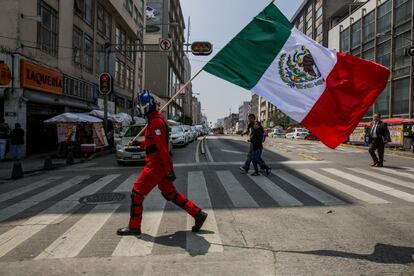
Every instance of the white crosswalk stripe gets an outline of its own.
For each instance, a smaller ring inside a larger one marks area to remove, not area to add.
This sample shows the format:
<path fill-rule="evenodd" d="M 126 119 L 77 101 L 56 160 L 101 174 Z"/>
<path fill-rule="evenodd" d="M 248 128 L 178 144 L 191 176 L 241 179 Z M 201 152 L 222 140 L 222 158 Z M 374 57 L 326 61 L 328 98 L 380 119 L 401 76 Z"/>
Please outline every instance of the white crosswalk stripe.
<path fill-rule="evenodd" d="M 73 211 L 75 207 L 79 206 L 78 200 L 83 196 L 93 194 L 111 182 L 119 176 L 119 174 L 112 174 L 104 177 L 87 186 L 84 188 L 36 215 L 23 222 L 21 225 L 14 227 L 8 231 L 0 235 L 0 258 L 25 241 L 45 228 L 52 223 L 59 223 L 69 216 L 71 211 Z"/>
<path fill-rule="evenodd" d="M 412 179 L 414 180 L 414 174 L 405 172 L 401 170 L 399 170 L 387 168 L 381 167 L 383 168 L 375 168 L 375 170 L 380 171 L 381 171 L 392 174 L 400 176 L 407 178 Z"/>
<path fill-rule="evenodd" d="M 362 174 L 381 180 L 389 182 L 393 184 L 394 184 L 408 188 L 414 189 L 414 183 L 401 180 L 395 177 L 391 177 L 384 174 L 379 174 L 378 171 L 371 171 L 358 168 L 350 168 L 348 169 L 361 174 Z"/>
<path fill-rule="evenodd" d="M 4 194 L 0 195 L 0 202 L 2 202 L 31 191 L 49 184 L 55 181 L 63 178 L 63 176 L 55 176 L 53 177 L 49 177 L 22 187 L 13 190 Z"/>
<path fill-rule="evenodd" d="M 147 197 L 144 201 L 144 209 L 141 230 L 143 234 L 141 238 L 139 238 L 132 236 L 123 236 L 111 256 L 143 256 L 151 254 L 152 249 L 154 245 L 154 241 L 164 212 L 166 201 L 162 196 L 158 188 L 154 188 L 154 189 Z"/>
<path fill-rule="evenodd" d="M 240 182 L 236 179 L 230 171 L 217 171 L 216 173 L 221 183 L 225 189 L 232 202 L 235 207 L 244 208 L 254 208 L 260 206 L 256 202 L 250 195 L 243 187 Z"/>
<path fill-rule="evenodd" d="M 214 232 L 212 233 L 203 234 L 203 232 L 197 233 L 188 232 L 186 236 L 187 240 L 187 251 L 191 253 L 202 252 L 222 252 L 224 251 L 215 216 L 210 199 L 204 175 L 202 171 L 190 171 L 188 174 L 188 197 L 193 201 L 201 208 L 208 213 L 208 217 L 203 226 L 203 230 Z M 188 215 L 187 222 L 187 226 L 190 230 L 194 223 L 194 219 Z M 201 242 L 202 240 L 196 236 L 202 236 L 206 242 Z M 208 246 L 208 248 L 204 247 Z"/>
<path fill-rule="evenodd" d="M 50 259 L 74 257 L 78 255 L 79 253 L 104 224 L 112 214 L 120 205 L 118 204 L 107 204 L 103 205 L 98 205 L 92 209 L 90 213 L 85 215 L 74 225 L 57 239 L 41 253 L 34 259 Z"/>
<path fill-rule="evenodd" d="M 275 173 L 277 176 L 303 192 L 309 195 L 320 202 L 326 205 L 333 205 L 342 204 L 345 203 L 341 200 L 337 198 L 306 182 L 291 174 L 290 174 L 284 170 L 275 170 Z"/>
<path fill-rule="evenodd" d="M 0 221 L 3 221 L 29 208 L 34 206 L 40 202 L 44 201 L 68 189 L 77 184 L 90 177 L 91 176 L 85 175 L 77 176 L 71 179 L 49 189 L 41 193 L 32 196 L 24 200 L 3 209 L 0 215 Z"/>
<path fill-rule="evenodd" d="M 354 175 L 341 171 L 337 169 L 329 168 L 325 168 L 327 169 L 322 169 L 330 173 L 343 178 L 351 181 L 357 184 L 362 185 L 367 187 L 381 192 L 401 199 L 410 202 L 414 202 L 414 195 L 380 184 L 374 182 Z"/>
<path fill-rule="evenodd" d="M 347 194 L 362 201 L 369 203 L 375 204 L 386 203 L 390 203 L 385 200 L 370 194 L 347 185 L 321 174 L 309 169 L 301 169 L 297 171 L 304 175 L 305 175 L 322 183 L 337 190 Z"/>
<path fill-rule="evenodd" d="M 250 178 L 265 192 L 280 206 L 282 207 L 297 206 L 303 206 L 303 203 L 298 200 L 274 183 L 269 179 L 263 176 L 254 176 L 254 177 L 249 175 Z"/>

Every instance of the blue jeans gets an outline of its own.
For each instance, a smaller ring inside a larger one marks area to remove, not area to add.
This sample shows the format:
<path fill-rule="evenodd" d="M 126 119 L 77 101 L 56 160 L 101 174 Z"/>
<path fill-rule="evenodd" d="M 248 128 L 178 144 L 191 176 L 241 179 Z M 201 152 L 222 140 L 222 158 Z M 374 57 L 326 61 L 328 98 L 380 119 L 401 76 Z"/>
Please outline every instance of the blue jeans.
<path fill-rule="evenodd" d="M 22 145 L 21 144 L 13 145 L 12 143 L 11 148 L 11 152 L 13 160 L 20 160 L 21 156 L 22 149 Z"/>
<path fill-rule="evenodd" d="M 265 169 L 269 168 L 265 163 L 261 157 L 261 156 L 263 149 L 256 149 L 258 150 L 253 150 L 251 153 L 252 162 L 254 167 L 255 172 L 257 173 L 258 171 L 258 165 L 259 165 L 261 169 Z"/>

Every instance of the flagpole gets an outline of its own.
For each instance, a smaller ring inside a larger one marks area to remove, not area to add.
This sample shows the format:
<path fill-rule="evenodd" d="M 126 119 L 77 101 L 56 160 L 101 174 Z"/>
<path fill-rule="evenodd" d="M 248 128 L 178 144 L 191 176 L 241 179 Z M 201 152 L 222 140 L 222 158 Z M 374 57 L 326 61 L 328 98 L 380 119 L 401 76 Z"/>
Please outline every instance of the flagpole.
<path fill-rule="evenodd" d="M 184 85 L 184 86 L 179 89 L 176 93 L 159 111 L 160 113 L 173 102 L 184 89 L 203 71 L 203 68 L 202 68 L 188 81 Z M 131 145 L 145 130 L 147 126 L 147 123 L 142 130 L 131 140 L 128 143 L 128 145 Z"/>

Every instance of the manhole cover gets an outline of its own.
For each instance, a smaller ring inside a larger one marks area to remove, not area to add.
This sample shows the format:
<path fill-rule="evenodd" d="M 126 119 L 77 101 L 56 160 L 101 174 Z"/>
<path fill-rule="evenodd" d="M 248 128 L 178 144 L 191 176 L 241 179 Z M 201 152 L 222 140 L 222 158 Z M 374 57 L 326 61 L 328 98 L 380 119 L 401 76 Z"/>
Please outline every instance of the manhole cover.
<path fill-rule="evenodd" d="M 125 197 L 125 195 L 121 193 L 96 193 L 98 194 L 94 194 L 80 198 L 79 201 L 84 204 L 92 205 L 101 204 L 107 204 L 114 203 L 122 201 Z"/>

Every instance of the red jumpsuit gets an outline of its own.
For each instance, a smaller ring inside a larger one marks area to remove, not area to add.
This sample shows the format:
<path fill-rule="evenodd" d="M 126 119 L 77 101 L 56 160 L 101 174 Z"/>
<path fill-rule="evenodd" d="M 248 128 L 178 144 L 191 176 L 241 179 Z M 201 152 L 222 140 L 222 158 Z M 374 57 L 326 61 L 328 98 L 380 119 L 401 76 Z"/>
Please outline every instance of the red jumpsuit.
<path fill-rule="evenodd" d="M 183 209 L 194 218 L 201 210 L 193 202 L 189 200 L 182 194 L 177 192 L 171 180 L 167 179 L 167 174 L 174 171 L 171 157 L 169 153 L 167 140 L 168 134 L 168 128 L 164 118 L 160 115 L 158 111 L 154 111 L 149 114 L 147 128 L 145 132 L 145 138 L 141 145 L 146 149 L 145 167 L 134 184 L 131 197 L 132 201 L 130 215 L 129 228 L 138 230 L 141 226 L 143 207 L 143 202 L 146 195 L 157 185 L 163 195 L 168 201 L 172 201 Z"/>

